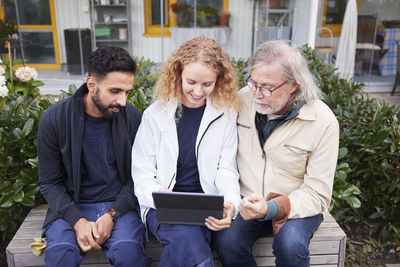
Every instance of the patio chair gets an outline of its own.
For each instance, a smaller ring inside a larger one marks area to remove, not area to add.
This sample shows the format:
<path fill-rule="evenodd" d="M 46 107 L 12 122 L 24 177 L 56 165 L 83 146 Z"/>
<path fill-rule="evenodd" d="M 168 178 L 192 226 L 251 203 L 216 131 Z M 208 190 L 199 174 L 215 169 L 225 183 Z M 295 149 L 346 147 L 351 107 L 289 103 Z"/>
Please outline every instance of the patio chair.
<path fill-rule="evenodd" d="M 326 63 L 330 64 L 334 63 L 332 61 L 332 55 L 334 51 L 333 38 L 333 34 L 331 30 L 329 28 L 325 27 L 321 27 L 317 29 L 317 32 L 327 31 L 329 34 L 329 45 L 315 45 L 315 51 L 318 53 L 324 54 Z"/>
<path fill-rule="evenodd" d="M 394 95 L 397 85 L 400 85 L 400 40 L 398 40 L 396 41 L 397 45 L 397 59 L 396 70 L 396 74 L 393 88 L 391 94 L 392 95 Z"/>

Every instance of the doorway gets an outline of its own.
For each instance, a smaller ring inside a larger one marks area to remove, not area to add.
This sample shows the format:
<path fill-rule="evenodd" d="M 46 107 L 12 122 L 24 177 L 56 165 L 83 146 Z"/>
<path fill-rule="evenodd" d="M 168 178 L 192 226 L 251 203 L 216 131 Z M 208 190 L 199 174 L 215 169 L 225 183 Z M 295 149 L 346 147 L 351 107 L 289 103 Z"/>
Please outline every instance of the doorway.
<path fill-rule="evenodd" d="M 0 0 L 0 18 L 14 21 L 19 25 L 20 35 L 20 41 L 12 43 L 12 55 L 13 59 L 23 59 L 26 65 L 39 69 L 61 69 L 55 12 L 54 0 Z"/>

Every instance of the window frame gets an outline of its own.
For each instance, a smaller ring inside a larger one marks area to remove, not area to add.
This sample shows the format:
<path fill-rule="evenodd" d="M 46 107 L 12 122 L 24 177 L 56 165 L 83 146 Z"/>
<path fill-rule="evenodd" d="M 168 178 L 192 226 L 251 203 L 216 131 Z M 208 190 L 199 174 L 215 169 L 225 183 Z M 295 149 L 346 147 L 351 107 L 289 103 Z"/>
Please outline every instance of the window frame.
<path fill-rule="evenodd" d="M 324 4 L 322 18 L 322 25 L 323 29 L 324 27 L 329 29 L 332 31 L 333 37 L 340 37 L 342 26 L 342 24 L 326 24 L 326 18 L 327 6 L 327 2 L 330 0 L 324 0 Z M 321 31 L 320 34 L 321 37 L 330 37 L 330 33 L 329 32 L 325 30 L 326 31 Z M 357 4 L 357 12 L 359 8 L 359 0 L 356 0 Z"/>
<path fill-rule="evenodd" d="M 144 6 L 144 23 L 145 31 L 142 36 L 149 37 L 161 37 L 161 25 L 149 25 L 145 22 L 150 21 L 151 21 L 151 17 L 147 17 L 152 15 L 147 11 L 151 10 L 151 0 L 143 0 Z M 168 23 L 163 26 L 164 31 L 163 32 L 163 36 L 166 37 L 170 37 L 171 35 L 170 28 L 173 27 L 177 27 L 177 18 L 174 12 L 171 10 L 170 5 L 174 3 L 177 3 L 178 0 L 165 0 L 166 2 L 166 13 L 168 13 L 169 19 L 170 20 L 166 22 Z M 229 0 L 222 0 L 223 2 L 223 11 L 229 11 Z M 146 2 L 150 3 L 147 6 Z"/>

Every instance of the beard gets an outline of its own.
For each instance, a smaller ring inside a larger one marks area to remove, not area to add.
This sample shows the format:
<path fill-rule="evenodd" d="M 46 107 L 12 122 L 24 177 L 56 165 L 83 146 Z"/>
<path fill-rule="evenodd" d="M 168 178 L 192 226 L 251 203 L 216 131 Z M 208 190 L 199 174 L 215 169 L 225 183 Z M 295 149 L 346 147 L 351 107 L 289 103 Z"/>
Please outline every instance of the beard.
<path fill-rule="evenodd" d="M 119 105 L 110 105 L 108 106 L 104 105 L 100 99 L 99 94 L 99 90 L 97 90 L 95 94 L 92 96 L 92 100 L 98 110 L 103 114 L 104 118 L 109 119 L 110 119 L 114 118 L 117 114 L 117 112 L 114 112 L 110 109 L 115 108 L 121 109 L 122 107 Z"/>
<path fill-rule="evenodd" d="M 276 106 L 272 106 L 272 104 L 264 98 L 259 100 L 258 99 L 254 99 L 255 104 L 257 112 L 263 115 L 268 115 L 275 114 L 279 112 L 285 108 L 289 101 L 290 95 L 291 94 L 286 93 L 281 96 L 281 97 L 277 105 Z M 259 104 L 263 105 L 261 108 Z"/>

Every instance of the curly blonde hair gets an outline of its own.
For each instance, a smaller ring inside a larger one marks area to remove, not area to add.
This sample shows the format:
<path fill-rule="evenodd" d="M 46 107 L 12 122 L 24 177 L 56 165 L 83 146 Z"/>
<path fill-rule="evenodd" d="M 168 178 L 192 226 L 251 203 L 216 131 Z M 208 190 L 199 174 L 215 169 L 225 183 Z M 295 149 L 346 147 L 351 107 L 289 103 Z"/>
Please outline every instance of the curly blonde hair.
<path fill-rule="evenodd" d="M 182 96 L 182 73 L 185 66 L 192 63 L 200 62 L 208 66 L 217 73 L 217 79 L 214 89 L 209 97 L 216 108 L 225 109 L 231 109 L 238 110 L 239 106 L 239 100 L 237 92 L 238 88 L 238 83 L 229 60 L 220 47 L 214 40 L 203 36 L 199 36 L 186 42 L 173 52 L 166 63 L 164 64 L 162 72 L 158 80 L 157 85 L 156 98 L 165 103 L 176 98 L 181 106 Z"/>

